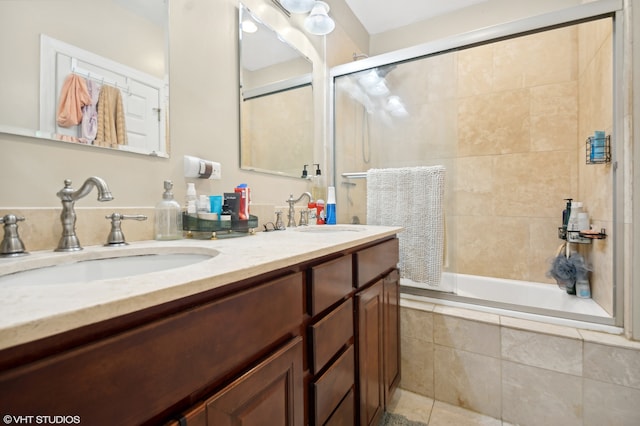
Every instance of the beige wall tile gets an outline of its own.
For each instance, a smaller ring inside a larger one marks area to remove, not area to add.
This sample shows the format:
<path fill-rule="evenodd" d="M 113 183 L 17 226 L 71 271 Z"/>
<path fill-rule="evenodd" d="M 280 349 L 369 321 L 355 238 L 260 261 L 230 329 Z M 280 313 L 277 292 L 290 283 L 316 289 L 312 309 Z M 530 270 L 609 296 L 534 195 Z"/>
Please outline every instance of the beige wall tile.
<path fill-rule="evenodd" d="M 539 333 L 561 337 L 565 337 L 570 339 L 579 340 L 583 339 L 582 334 L 576 329 L 572 327 L 544 323 L 542 322 L 528 320 L 506 316 L 500 316 L 500 322 L 503 327 L 508 327 L 512 329 L 517 329 L 535 333 Z M 608 333 L 595 333 L 598 335 L 608 335 Z"/>
<path fill-rule="evenodd" d="M 527 272 L 530 268 L 528 256 L 529 250 L 529 236 L 528 219 L 524 218 L 481 216 L 462 216 L 457 218 L 458 224 L 456 240 L 458 272 L 473 275 L 489 276 L 521 280 L 527 278 Z"/>
<path fill-rule="evenodd" d="M 508 40 L 496 44 L 494 53 L 495 81 L 494 90 L 505 90 L 522 87 L 528 87 L 573 80 L 577 79 L 577 30 L 572 26 L 533 35 Z"/>
<path fill-rule="evenodd" d="M 493 89 L 493 82 L 494 78 L 493 73 L 493 56 L 494 46 L 490 44 L 469 49 L 464 49 L 458 53 L 457 84 L 458 82 L 458 96 L 462 98 L 467 97 L 490 93 Z"/>
<path fill-rule="evenodd" d="M 523 364 L 578 376 L 582 376 L 582 340 L 554 336 L 502 327 L 501 336 L 502 358 L 506 360 L 517 362 Z"/>
<path fill-rule="evenodd" d="M 453 212 L 457 215 L 472 215 L 476 216 L 485 215 L 493 210 L 493 167 L 494 161 L 492 156 L 480 156 L 476 157 L 466 157 L 457 159 L 455 171 L 455 181 L 453 187 L 455 194 L 455 199 L 453 203 Z"/>
<path fill-rule="evenodd" d="M 449 404 L 439 401 L 435 401 L 429 422 L 428 421 L 429 426 L 501 426 L 502 422 L 498 419 L 480 414 Z"/>
<path fill-rule="evenodd" d="M 614 334 L 583 329 L 577 330 L 585 342 L 597 343 L 612 346 L 630 349 L 640 352 L 640 341 L 635 341 L 627 339 L 623 334 Z"/>
<path fill-rule="evenodd" d="M 529 94 L 528 90 L 511 90 L 466 98 L 459 100 L 458 117 L 458 144 L 460 156 L 493 155 L 527 151 L 529 146 L 530 110 Z"/>
<path fill-rule="evenodd" d="M 485 414 L 495 418 L 500 417 L 501 407 L 500 360 L 492 357 L 472 353 L 447 347 L 435 345 L 435 399 Z"/>
<path fill-rule="evenodd" d="M 500 357 L 500 330 L 498 325 L 482 323 L 444 315 L 434 314 L 434 342 L 439 345 L 445 346 L 494 357 Z"/>
<path fill-rule="evenodd" d="M 154 209 L 146 207 L 109 207 L 107 203 L 105 208 L 81 207 L 76 205 L 76 233 L 82 246 L 101 245 L 106 243 L 111 228 L 110 221 L 104 217 L 115 212 L 125 214 L 143 214 L 149 218 L 145 221 L 123 220 L 122 229 L 127 242 L 154 239 Z M 0 216 L 10 213 L 25 217 L 25 221 L 19 222 L 19 234 L 27 251 L 52 250 L 56 248 L 62 233 L 62 227 L 60 219 L 61 208 L 30 208 L 23 209 L 0 210 Z M 161 194 L 159 190 L 159 201 Z"/>
<path fill-rule="evenodd" d="M 584 377 L 604 382 L 640 389 L 640 351 L 598 344 L 596 343 L 584 342 Z"/>
<path fill-rule="evenodd" d="M 433 314 L 430 312 L 402 307 L 400 311 L 401 323 L 401 333 L 403 337 L 406 337 L 421 340 L 427 342 L 433 342 Z"/>
<path fill-rule="evenodd" d="M 536 426 L 540 425 L 551 426 L 563 426 L 582 425 L 582 378 L 574 376 L 519 364 L 507 361 L 502 361 L 502 419 L 523 426 Z"/>
<path fill-rule="evenodd" d="M 401 337 L 401 364 L 402 374 L 400 386 L 405 389 L 430 398 L 434 398 L 434 344 L 418 339 L 407 337 Z"/>
<path fill-rule="evenodd" d="M 536 152 L 497 156 L 495 164 L 494 177 L 494 198 L 495 214 L 506 216 L 531 217 L 544 217 L 556 219 L 561 226 L 561 213 L 564 206 L 563 198 L 570 198 L 571 181 L 576 179 L 575 159 L 572 153 L 567 151 L 557 151 L 555 152 Z M 557 225 L 551 232 L 557 234 Z"/>
<path fill-rule="evenodd" d="M 640 399 L 640 390 L 592 380 L 584 379 L 584 426 L 623 425 L 634 426 L 640 424 L 640 410 L 638 406 Z"/>
<path fill-rule="evenodd" d="M 569 82 L 532 87 L 530 91 L 531 107 L 531 150 L 536 151 L 548 151 L 571 150 L 575 149 L 575 143 L 578 133 L 578 86 L 574 80 Z"/>
<path fill-rule="evenodd" d="M 529 254 L 530 260 L 528 272 L 528 280 L 539 283 L 547 283 L 553 285 L 557 284 L 555 280 L 547 276 L 552 261 L 561 245 L 562 241 L 557 238 L 557 229 L 561 224 L 561 216 L 549 218 L 530 218 L 529 225 L 530 249 Z"/>

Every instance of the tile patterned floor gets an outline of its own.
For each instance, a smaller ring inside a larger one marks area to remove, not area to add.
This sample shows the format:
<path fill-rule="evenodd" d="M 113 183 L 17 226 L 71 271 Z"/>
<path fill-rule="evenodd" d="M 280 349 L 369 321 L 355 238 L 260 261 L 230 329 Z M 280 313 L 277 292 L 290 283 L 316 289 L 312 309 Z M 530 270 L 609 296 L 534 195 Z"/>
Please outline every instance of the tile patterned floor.
<path fill-rule="evenodd" d="M 413 421 L 419 421 L 427 424 L 430 426 L 516 426 L 509 423 L 484 415 L 426 397 L 398 388 L 388 409 L 390 412 L 402 415 Z"/>

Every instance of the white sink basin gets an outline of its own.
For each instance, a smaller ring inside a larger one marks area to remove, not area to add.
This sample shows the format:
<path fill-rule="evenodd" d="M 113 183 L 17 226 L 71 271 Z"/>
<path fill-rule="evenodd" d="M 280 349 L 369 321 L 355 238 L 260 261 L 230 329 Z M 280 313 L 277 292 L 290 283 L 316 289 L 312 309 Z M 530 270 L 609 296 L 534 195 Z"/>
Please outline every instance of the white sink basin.
<path fill-rule="evenodd" d="M 151 249 L 123 249 L 110 251 L 106 249 L 88 253 L 82 252 L 70 254 L 59 254 L 40 259 L 26 260 L 22 264 L 18 264 L 17 271 L 0 276 L 0 288 L 4 285 L 47 285 L 64 284 L 78 282 L 88 282 L 134 276 L 153 272 L 166 271 L 172 269 L 191 265 L 211 259 L 219 253 L 215 250 L 191 250 L 181 247 L 168 247 Z"/>

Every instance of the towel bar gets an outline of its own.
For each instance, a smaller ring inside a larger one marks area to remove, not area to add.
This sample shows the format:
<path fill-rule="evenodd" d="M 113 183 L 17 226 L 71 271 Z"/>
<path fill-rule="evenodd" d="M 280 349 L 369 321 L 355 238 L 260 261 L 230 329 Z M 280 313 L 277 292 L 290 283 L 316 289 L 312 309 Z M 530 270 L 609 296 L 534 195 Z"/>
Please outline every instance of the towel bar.
<path fill-rule="evenodd" d="M 357 179 L 366 178 L 367 176 L 367 172 L 344 172 L 346 173 L 342 173 L 341 175 L 343 178 L 352 179 Z"/>

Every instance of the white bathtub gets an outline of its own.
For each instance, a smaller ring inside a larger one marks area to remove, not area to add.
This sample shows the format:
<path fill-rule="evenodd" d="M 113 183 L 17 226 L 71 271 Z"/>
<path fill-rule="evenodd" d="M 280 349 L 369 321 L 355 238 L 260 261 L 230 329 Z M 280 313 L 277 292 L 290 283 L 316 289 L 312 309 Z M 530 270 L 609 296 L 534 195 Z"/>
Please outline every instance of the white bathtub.
<path fill-rule="evenodd" d="M 584 299 L 568 294 L 556 285 L 461 274 L 443 273 L 442 288 L 453 289 L 453 292 L 445 292 L 421 289 L 412 283 L 401 280 L 403 298 L 413 303 L 421 301 L 436 304 L 460 307 L 514 317 L 574 327 L 618 333 L 621 329 L 613 326 L 613 318 L 592 299 Z"/>

